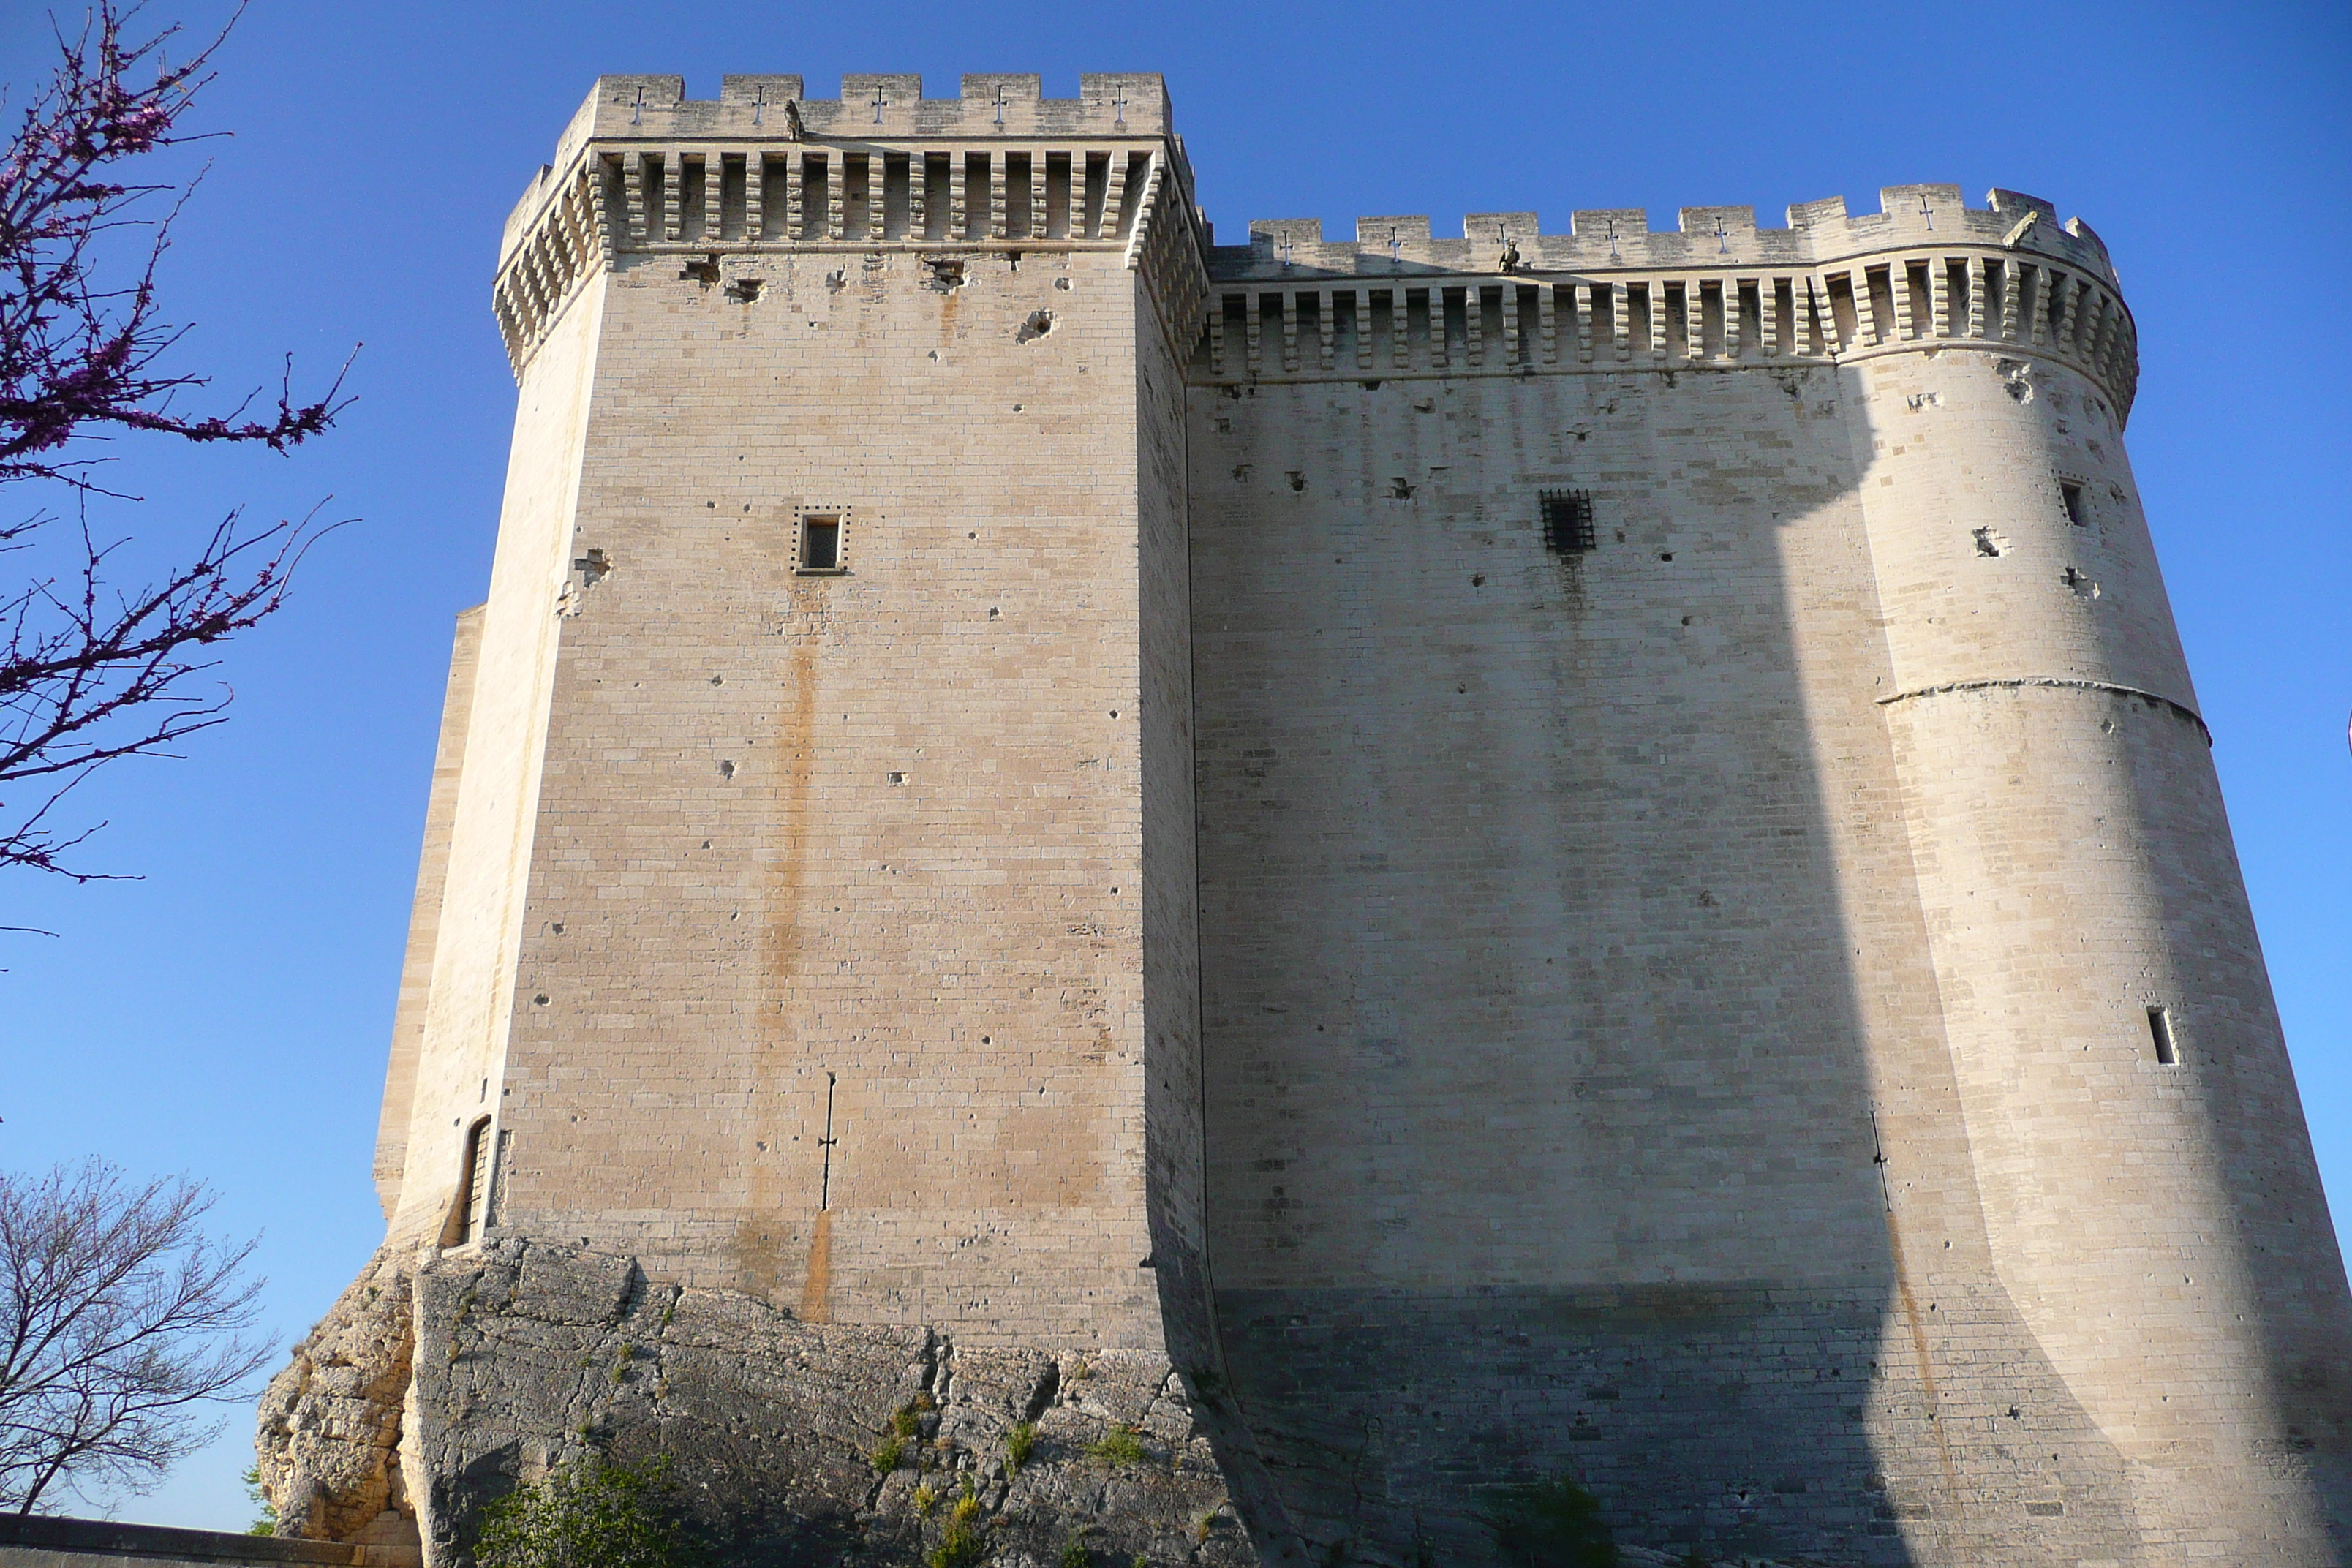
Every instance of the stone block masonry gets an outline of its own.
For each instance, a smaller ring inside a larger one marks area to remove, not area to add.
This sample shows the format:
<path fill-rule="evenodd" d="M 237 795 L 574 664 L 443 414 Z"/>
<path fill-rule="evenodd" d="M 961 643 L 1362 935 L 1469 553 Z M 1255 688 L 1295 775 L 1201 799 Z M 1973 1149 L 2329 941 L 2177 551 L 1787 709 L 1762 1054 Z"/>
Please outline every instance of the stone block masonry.
<path fill-rule="evenodd" d="M 1634 1552 L 1847 1564 L 2340 1563 L 2352 1521 L 2352 1310 L 2123 435 L 2137 379 L 2136 329 L 2099 237 L 2032 195 L 1890 186 L 1879 209 L 1687 207 L 1671 232 L 1630 211 L 1471 214 L 1455 239 L 1420 216 L 1254 222 L 1243 245 L 1214 245 L 1157 77 L 1087 76 L 1068 100 L 1000 74 L 929 100 L 918 79 L 732 77 L 706 102 L 669 77 L 603 78 L 508 222 L 492 301 L 521 390 L 489 600 L 460 623 L 378 1150 L 387 1244 L 265 1405 L 264 1468 L 287 1518 L 315 1538 L 405 1537 L 434 1568 L 464 1562 L 479 1504 L 586 1445 L 693 1454 L 746 1561 L 919 1561 L 928 1517 L 863 1457 L 912 1390 L 935 1404 L 925 1461 L 985 1492 L 997 1562 L 1051 1562 L 1070 1541 L 1121 1562 L 1480 1563 L 1500 1488 L 1570 1476 Z M 1089 1421 L 1156 1434 L 1150 1480 L 1079 1467 Z M 1067 1450 L 1024 1480 L 990 1447 L 1024 1418 Z"/>

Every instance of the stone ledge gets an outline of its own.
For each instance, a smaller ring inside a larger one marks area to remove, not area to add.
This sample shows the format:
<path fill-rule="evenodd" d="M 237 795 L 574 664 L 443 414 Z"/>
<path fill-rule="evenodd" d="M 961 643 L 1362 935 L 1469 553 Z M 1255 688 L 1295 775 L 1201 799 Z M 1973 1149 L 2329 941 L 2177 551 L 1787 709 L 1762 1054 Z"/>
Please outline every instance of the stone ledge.
<path fill-rule="evenodd" d="M 119 1564 L 132 1562 L 218 1565 L 305 1563 L 362 1565 L 368 1561 L 366 1547 L 351 1543 L 299 1540 L 51 1516 L 0 1515 L 0 1564 L 9 1568 L 79 1568 L 85 1564 Z"/>

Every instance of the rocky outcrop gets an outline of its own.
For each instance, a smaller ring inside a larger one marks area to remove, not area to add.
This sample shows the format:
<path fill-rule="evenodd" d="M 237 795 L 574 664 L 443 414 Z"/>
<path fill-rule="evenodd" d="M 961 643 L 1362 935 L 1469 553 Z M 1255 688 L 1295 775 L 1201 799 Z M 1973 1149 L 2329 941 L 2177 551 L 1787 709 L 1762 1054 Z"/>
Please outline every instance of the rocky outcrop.
<path fill-rule="evenodd" d="M 650 1282 L 634 1260 L 518 1239 L 407 1268 L 380 1258 L 304 1344 L 265 1400 L 261 1438 L 265 1482 L 291 1533 L 345 1540 L 412 1499 L 427 1563 L 465 1564 L 479 1509 L 517 1484 L 594 1450 L 625 1461 L 666 1452 L 722 1561 L 748 1565 L 919 1564 L 930 1559 L 964 1496 L 984 1563 L 1048 1568 L 1076 1542 L 1095 1563 L 1255 1565 L 1182 1381 L 1161 1356 L 1133 1351 L 1078 1352 L 970 1346 L 927 1329 L 808 1323 L 751 1297 Z M 406 1384 L 405 1468 L 391 1452 L 404 1394 Z"/>
<path fill-rule="evenodd" d="M 293 1353 L 289 1363 L 270 1381 L 259 1405 L 257 1446 L 262 1487 L 278 1519 L 280 1535 L 319 1540 L 366 1540 L 396 1559 L 402 1541 L 415 1542 L 415 1531 L 399 1458 L 400 1427 L 412 1370 L 414 1268 L 404 1258 L 380 1251 Z"/>

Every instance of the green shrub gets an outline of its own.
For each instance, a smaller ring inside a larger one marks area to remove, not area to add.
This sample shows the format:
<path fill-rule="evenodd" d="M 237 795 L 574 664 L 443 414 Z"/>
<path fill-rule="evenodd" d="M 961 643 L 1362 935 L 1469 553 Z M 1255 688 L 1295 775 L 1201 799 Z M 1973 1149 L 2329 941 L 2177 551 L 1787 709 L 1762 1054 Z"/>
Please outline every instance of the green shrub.
<path fill-rule="evenodd" d="M 256 1508 L 257 1516 L 246 1531 L 247 1534 L 254 1536 L 275 1536 L 277 1530 L 277 1518 L 275 1507 L 270 1504 L 261 1485 L 257 1463 L 243 1473 L 241 1479 L 245 1485 L 247 1497 Z"/>
<path fill-rule="evenodd" d="M 1013 1426 L 1007 1435 L 1006 1450 L 1010 1472 L 1016 1472 L 1026 1464 L 1034 1448 L 1037 1436 L 1037 1428 L 1035 1423 L 1024 1421 Z"/>
<path fill-rule="evenodd" d="M 898 1468 L 904 1454 L 905 1439 L 894 1433 L 884 1439 L 869 1457 L 868 1462 L 874 1470 L 880 1474 L 887 1474 Z"/>
<path fill-rule="evenodd" d="M 1505 1489 L 1482 1515 L 1495 1538 L 1500 1562 L 1515 1568 L 1614 1568 L 1619 1557 L 1596 1499 L 1571 1479 L 1565 1478 Z"/>
<path fill-rule="evenodd" d="M 918 1484 L 912 1495 L 912 1503 L 919 1515 L 928 1519 L 937 1503 L 937 1494 L 928 1483 Z"/>
<path fill-rule="evenodd" d="M 1131 1425 L 1120 1424 L 1113 1426 L 1087 1450 L 1090 1456 L 1114 1467 L 1121 1467 L 1139 1462 L 1144 1453 L 1138 1431 Z"/>
<path fill-rule="evenodd" d="M 1058 1568 L 1089 1568 L 1090 1554 L 1081 1540 L 1074 1535 L 1065 1544 L 1058 1557 Z"/>
<path fill-rule="evenodd" d="M 593 1455 L 525 1485 L 484 1510 L 474 1555 L 478 1568 L 681 1568 L 698 1560 L 666 1455 L 633 1467 Z"/>

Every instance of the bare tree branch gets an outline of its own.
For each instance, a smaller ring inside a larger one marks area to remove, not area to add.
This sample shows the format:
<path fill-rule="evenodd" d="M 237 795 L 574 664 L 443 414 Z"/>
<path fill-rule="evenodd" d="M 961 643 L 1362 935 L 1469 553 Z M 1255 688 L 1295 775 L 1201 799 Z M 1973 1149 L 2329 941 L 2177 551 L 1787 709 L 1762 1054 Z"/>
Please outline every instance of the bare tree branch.
<path fill-rule="evenodd" d="M 249 1337 L 264 1280 L 243 1277 L 257 1239 L 230 1245 L 209 1238 L 200 1225 L 215 1200 L 202 1185 L 172 1176 L 134 1187 L 111 1165 L 91 1161 L 31 1179 L 0 1173 L 0 1506 L 26 1514 L 71 1496 L 151 1488 L 173 1462 L 216 1436 L 220 1425 L 204 1419 L 204 1406 L 242 1401 L 274 1346 Z"/>
<path fill-rule="evenodd" d="M 104 496 L 76 442 L 114 429 L 160 433 L 199 443 L 258 444 L 282 453 L 329 427 L 343 405 L 341 373 L 320 399 L 296 404 L 289 361 L 271 411 L 252 416 L 253 395 L 222 414 L 181 412 L 177 397 L 209 382 L 160 363 L 185 331 L 159 318 L 155 280 L 173 216 L 194 186 L 130 183 L 121 171 L 130 160 L 192 139 L 176 132 L 227 31 L 175 65 L 164 54 L 176 26 L 133 43 L 123 30 L 142 8 L 100 0 L 75 37 L 58 31 L 59 67 L 26 106 L 0 158 L 0 483 L 46 479 Z M 174 743 L 221 721 L 229 691 L 194 692 L 189 679 L 215 663 L 203 651 L 282 607 L 294 565 L 322 532 L 316 517 L 251 527 L 235 511 L 217 523 L 194 558 L 133 589 L 117 587 L 108 568 L 122 540 L 101 545 L 91 536 L 85 505 L 74 565 L 0 599 L 0 869 L 26 866 L 90 881 L 60 859 L 100 827 L 57 827 L 50 819 L 68 793 L 96 768 L 124 756 L 172 756 Z M 142 258 L 120 280 L 107 281 L 108 236 L 139 226 L 152 230 Z M 45 512 L 0 528 L 0 553 L 26 549 L 58 520 Z M 170 194 L 171 205 L 153 222 L 136 216 L 142 203 Z"/>

